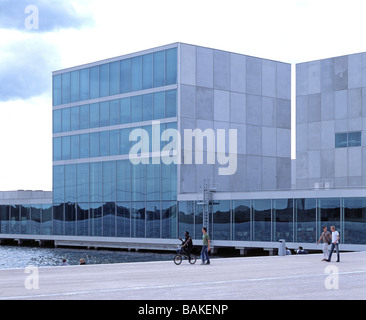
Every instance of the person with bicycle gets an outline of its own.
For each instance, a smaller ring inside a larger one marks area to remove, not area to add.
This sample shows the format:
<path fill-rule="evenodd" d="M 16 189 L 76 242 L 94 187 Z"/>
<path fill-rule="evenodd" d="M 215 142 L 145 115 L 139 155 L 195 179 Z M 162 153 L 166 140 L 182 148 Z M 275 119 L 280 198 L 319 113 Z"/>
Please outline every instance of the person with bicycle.
<path fill-rule="evenodd" d="M 182 243 L 181 248 L 178 250 L 176 251 L 180 254 L 182 254 L 182 253 L 190 257 L 190 253 L 193 247 L 193 241 L 187 230 L 185 233 L 185 240 L 181 240 L 183 239 L 181 238 L 178 239 L 182 241 Z"/>

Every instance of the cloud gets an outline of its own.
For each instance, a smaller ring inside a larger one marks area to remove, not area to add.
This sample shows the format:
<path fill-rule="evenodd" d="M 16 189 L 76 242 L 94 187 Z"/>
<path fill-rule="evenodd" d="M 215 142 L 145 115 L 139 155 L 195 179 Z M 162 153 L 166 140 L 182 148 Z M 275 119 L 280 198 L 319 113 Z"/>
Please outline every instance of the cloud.
<path fill-rule="evenodd" d="M 27 99 L 47 92 L 51 92 L 51 82 L 52 84 L 51 72 L 58 64 L 59 56 L 57 48 L 40 37 L 20 41 L 16 41 L 6 46 L 1 48 L 0 55 L 0 101 L 7 101 L 17 99 Z"/>
<path fill-rule="evenodd" d="M 37 31 L 42 32 L 48 32 L 60 29 L 69 28 L 77 28 L 93 26 L 94 22 L 92 16 L 86 13 L 87 1 L 83 2 L 84 5 L 78 8 L 81 10 L 76 10 L 72 0 L 0 0 L 0 28 L 5 29 L 14 29 L 22 31 L 26 31 L 30 28 L 27 27 L 27 21 L 33 25 L 35 22 L 35 18 L 38 22 L 38 26 Z"/>

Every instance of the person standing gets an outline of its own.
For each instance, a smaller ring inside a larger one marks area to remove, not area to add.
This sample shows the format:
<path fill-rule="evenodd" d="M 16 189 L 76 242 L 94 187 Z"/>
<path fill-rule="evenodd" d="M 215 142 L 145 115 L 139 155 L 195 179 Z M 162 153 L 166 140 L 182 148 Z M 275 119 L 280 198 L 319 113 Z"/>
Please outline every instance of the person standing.
<path fill-rule="evenodd" d="M 332 254 L 335 248 L 337 249 L 337 261 L 335 262 L 340 262 L 339 245 L 340 235 L 338 231 L 336 231 L 335 226 L 331 226 L 332 236 L 332 242 L 330 250 L 328 259 L 324 261 L 330 262 L 331 260 Z"/>
<path fill-rule="evenodd" d="M 201 254 L 202 263 L 200 264 L 205 264 L 205 261 L 207 261 L 206 265 L 207 264 L 210 264 L 209 254 L 208 253 L 210 250 L 210 240 L 209 236 L 207 232 L 207 228 L 205 227 L 202 228 L 203 238 L 203 245 L 202 249 Z"/>
<path fill-rule="evenodd" d="M 327 231 L 327 227 L 325 226 L 323 226 L 323 231 L 320 237 L 317 242 L 317 246 L 322 239 L 323 243 L 323 247 L 322 250 L 324 255 L 324 259 L 321 261 L 324 261 L 328 259 L 329 255 L 329 246 L 331 243 L 331 235 L 329 231 Z"/>

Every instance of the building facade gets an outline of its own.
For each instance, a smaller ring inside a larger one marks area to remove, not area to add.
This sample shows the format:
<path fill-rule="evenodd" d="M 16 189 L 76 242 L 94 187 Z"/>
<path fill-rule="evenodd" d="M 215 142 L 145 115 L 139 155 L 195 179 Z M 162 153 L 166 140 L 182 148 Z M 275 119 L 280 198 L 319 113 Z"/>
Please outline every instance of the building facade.
<path fill-rule="evenodd" d="M 364 54 L 353 55 L 299 64 L 296 69 L 297 141 L 296 162 L 291 160 L 291 64 L 181 43 L 176 43 L 123 56 L 53 72 L 53 194 L 47 206 L 52 206 L 52 219 L 38 220 L 19 211 L 16 219 L 11 208 L 0 203 L 2 220 L 16 228 L 2 227 L 0 238 L 32 238 L 32 227 L 25 234 L 21 226 L 30 221 L 37 226 L 37 238 L 53 240 L 58 244 L 102 247 L 170 249 L 187 230 L 196 239 L 202 239 L 202 225 L 208 226 L 214 247 L 233 247 L 242 249 L 252 247 L 277 248 L 280 240 L 285 240 L 289 248 L 296 248 L 300 245 L 309 249 L 320 249 L 315 245 L 323 225 L 335 225 L 341 233 L 342 249 L 347 250 L 365 250 L 366 198 L 363 159 L 365 145 L 363 136 Z"/>

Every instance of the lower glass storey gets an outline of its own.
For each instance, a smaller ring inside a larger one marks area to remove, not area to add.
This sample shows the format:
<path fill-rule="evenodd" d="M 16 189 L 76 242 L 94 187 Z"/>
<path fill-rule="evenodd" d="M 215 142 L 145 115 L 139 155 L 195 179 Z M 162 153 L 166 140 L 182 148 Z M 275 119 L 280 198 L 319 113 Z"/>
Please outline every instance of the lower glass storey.
<path fill-rule="evenodd" d="M 194 201 L 141 201 L 137 202 L 129 201 L 128 202 L 68 203 L 48 205 L 0 205 L 0 234 L 29 234 L 79 236 L 112 237 L 173 239 L 183 237 L 185 231 L 189 231 L 194 239 L 202 239 L 203 206 Z M 366 198 L 315 198 L 313 199 L 284 199 L 228 200 L 215 201 L 210 212 L 209 227 L 210 236 L 212 240 L 246 241 L 271 241 L 276 242 L 281 239 L 291 242 L 306 243 L 315 243 L 321 234 L 322 226 L 335 226 L 341 235 L 341 243 L 348 244 L 366 244 Z"/>

